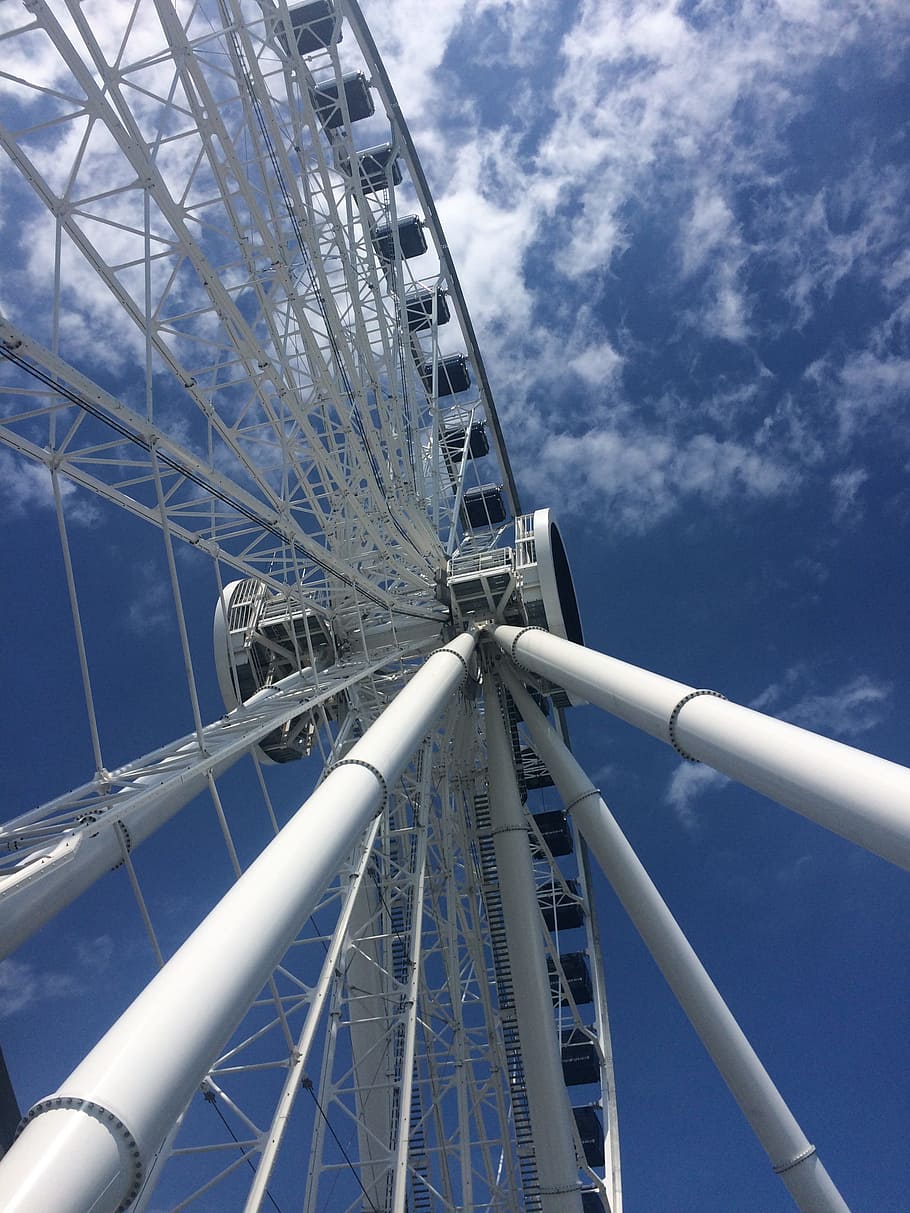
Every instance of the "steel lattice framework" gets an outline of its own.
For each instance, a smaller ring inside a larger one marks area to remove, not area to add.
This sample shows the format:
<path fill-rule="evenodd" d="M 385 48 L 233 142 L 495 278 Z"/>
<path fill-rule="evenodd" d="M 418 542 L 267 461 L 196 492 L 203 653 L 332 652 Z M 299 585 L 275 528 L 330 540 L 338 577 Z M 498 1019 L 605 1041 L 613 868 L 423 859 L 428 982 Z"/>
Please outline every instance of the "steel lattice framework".
<path fill-rule="evenodd" d="M 6 954 L 112 867 L 125 866 L 155 942 L 154 928 L 132 859 L 135 848 L 200 793 L 213 798 L 237 875 L 241 871 L 218 784 L 233 763 L 252 755 L 265 794 L 260 743 L 284 728 L 337 764 L 443 636 L 452 614 L 442 589 L 448 558 L 480 562 L 507 537 L 519 504 L 477 343 L 422 170 L 368 31 L 355 5 L 183 4 L 144 0 L 103 14 L 84 4 L 3 6 L 4 150 L 19 173 L 15 193 L 43 266 L 28 265 L 29 307 L 2 317 L 4 443 L 48 469 L 60 523 L 95 755 L 95 778 L 8 823 L 0 888 Z M 204 1078 L 203 1092 L 143 1166 L 136 1208 L 144 1207 L 160 1177 L 175 1208 L 221 1179 L 226 1208 L 259 1165 L 247 1208 L 272 1200 L 268 1181 L 288 1118 L 309 1126 L 313 1149 L 298 1183 L 307 1208 L 536 1208 L 541 1201 L 487 807 L 481 698 L 469 685 L 416 755 L 314 909 L 297 938 Z M 103 757 L 65 517 L 74 484 L 162 530 L 195 719 L 191 733 L 109 771 Z M 293 634 L 293 671 L 207 724 L 193 669 L 211 658 L 190 651 L 176 539 L 209 558 L 218 595 L 233 576 L 263 587 L 275 616 L 304 618 L 305 634 Z M 597 1050 L 596 1088 L 608 1100 L 608 1154 L 617 1165 L 608 1032 L 600 960 L 593 960 L 596 1005 L 579 1009 L 565 976 L 556 1018 Z M 531 817 L 529 851 L 543 904 L 592 924 L 587 870 L 557 865 Z M 619 1208 L 619 1177 L 587 1163 L 588 1185 Z M 558 983 L 559 947 L 541 918 L 539 935 Z M 486 482 L 503 485 L 501 519 L 481 495 Z M 212 1138 L 212 1103 L 229 1122 L 227 1134 Z M 425 252 L 402 245 L 417 229 Z M 486 517 L 467 509 L 479 492 Z M 86 329 L 105 332 L 86 348 Z"/>
<path fill-rule="evenodd" d="M 563 544 L 548 511 L 522 514 L 480 351 L 421 166 L 370 34 L 354 0 L 241 0 L 30 1 L 0 6 L 1 130 L 23 241 L 7 253 L 14 290 L 0 325 L 3 368 L 0 440 L 39 469 L 56 519 L 94 772 L 80 787 L 18 814 L 0 831 L 0 946 L 5 957 L 103 877 L 131 890 L 151 944 L 148 983 L 73 1072 L 27 1111 L 18 1140 L 0 1166 L 0 1200 L 16 1210 L 263 1208 L 289 1196 L 306 1210 L 622 1212 L 611 1045 L 588 842 L 799 1207 L 836 1212 L 847 1207 L 599 796 L 566 749 L 562 707 L 584 698 L 896 862 L 908 866 L 907 771 L 583 648 Z M 70 537 L 86 497 L 159 530 L 192 727 L 131 761 L 107 765 L 86 609 L 98 610 L 97 587 L 79 579 Z M 135 851 L 167 824 L 169 837 L 196 799 L 210 801 L 230 868 L 230 885 L 180 947 L 167 956 Z M 229 789 L 242 765 L 272 841 L 245 863 Z M 212 660 L 193 643 L 201 570 L 215 607 L 215 664 L 225 707 L 212 710 L 200 670 Z M 324 764 L 315 790 L 305 775 L 293 786 L 293 809 L 272 806 L 270 762 L 306 772 L 308 754 Z"/>

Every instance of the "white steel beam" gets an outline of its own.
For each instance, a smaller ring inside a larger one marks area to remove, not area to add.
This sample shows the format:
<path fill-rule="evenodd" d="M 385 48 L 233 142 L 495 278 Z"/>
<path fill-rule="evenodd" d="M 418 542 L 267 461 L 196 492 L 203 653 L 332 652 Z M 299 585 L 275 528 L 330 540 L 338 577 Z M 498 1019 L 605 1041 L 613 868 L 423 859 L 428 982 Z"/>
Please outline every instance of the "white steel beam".
<path fill-rule="evenodd" d="M 516 780 L 499 681 L 489 674 L 485 677 L 485 716 L 488 757 L 489 807 L 517 1025 L 521 1049 L 543 1213 L 582 1213 L 581 1195 L 572 1131 L 569 1100 L 563 1076 L 542 934 L 542 926 L 530 854 L 529 837 Z"/>
<path fill-rule="evenodd" d="M 137 1195 L 145 1168 L 234 1029 L 373 816 L 384 807 L 388 793 L 440 711 L 464 679 L 476 643 L 473 635 L 465 632 L 432 655 L 348 754 L 331 768 L 320 786 L 58 1090 L 31 1108 L 24 1131 L 0 1163 L 0 1207 L 10 1213 L 115 1213 Z"/>
<path fill-rule="evenodd" d="M 0 847 L 11 854 L 13 862 L 0 867 L 0 959 L 8 955 L 101 877 L 123 862 L 123 844 L 131 852 L 206 788 L 210 775 L 220 775 L 279 726 L 321 704 L 411 652 L 417 646 L 408 646 L 366 665 L 340 664 L 320 673 L 306 669 L 257 694 L 241 706 L 204 728 L 200 738 L 193 734 L 17 818 L 0 828 Z"/>
<path fill-rule="evenodd" d="M 704 763 L 901 867 L 910 869 L 910 769 L 730 702 L 716 692 L 699 690 L 559 638 L 540 629 L 497 625 L 489 631 L 516 663 L 587 700 L 674 747 L 683 758 Z"/>
<path fill-rule="evenodd" d="M 506 488 L 513 515 L 518 516 L 521 512 L 519 496 L 487 375 L 465 299 L 448 244 L 445 238 L 432 194 L 393 88 L 366 21 L 356 0 L 346 0 L 346 14 L 367 57 L 374 83 L 382 96 L 385 108 L 408 164 L 413 184 L 427 223 L 436 243 L 443 275 L 449 288 L 455 313 L 459 321 L 472 362 L 477 372 L 484 410 L 491 427 L 495 451 L 506 480 Z"/>
<path fill-rule="evenodd" d="M 604 959 L 600 939 L 600 930 L 596 910 L 593 904 L 594 888 L 592 879 L 590 849 L 582 836 L 579 841 L 579 876 L 582 889 L 591 909 L 586 926 L 589 940 L 590 957 L 595 999 L 595 1022 L 600 1053 L 600 1083 L 604 1110 L 605 1188 L 608 1195 L 610 1213 L 623 1213 L 621 1161 L 618 1126 L 619 1122 L 612 1040 L 608 1010 Z"/>
<path fill-rule="evenodd" d="M 798 1207 L 805 1213 L 849 1213 L 848 1208 L 803 1132 L 609 810 L 590 780 L 508 667 L 502 673 L 528 729 L 536 751 L 548 767 L 562 799 L 707 1050 Z"/>

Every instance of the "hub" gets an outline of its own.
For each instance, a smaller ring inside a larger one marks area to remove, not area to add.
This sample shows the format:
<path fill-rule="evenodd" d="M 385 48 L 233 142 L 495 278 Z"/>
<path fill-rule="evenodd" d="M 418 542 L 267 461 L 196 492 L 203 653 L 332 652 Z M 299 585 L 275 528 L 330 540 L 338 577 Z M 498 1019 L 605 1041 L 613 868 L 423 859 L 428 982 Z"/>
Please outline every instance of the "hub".
<path fill-rule="evenodd" d="M 450 561 L 447 585 L 455 625 L 500 623 L 539 627 L 578 644 L 583 644 L 583 633 L 574 585 L 559 527 L 548 508 L 515 518 L 514 547 L 458 554 Z M 575 701 L 560 689 L 540 684 L 557 706 L 566 706 Z"/>
<path fill-rule="evenodd" d="M 447 583 L 455 624 L 498 622 L 541 627 L 563 638 L 582 644 L 583 634 L 574 586 L 559 528 L 549 509 L 542 509 L 515 519 L 514 547 L 464 553 L 451 558 Z"/>

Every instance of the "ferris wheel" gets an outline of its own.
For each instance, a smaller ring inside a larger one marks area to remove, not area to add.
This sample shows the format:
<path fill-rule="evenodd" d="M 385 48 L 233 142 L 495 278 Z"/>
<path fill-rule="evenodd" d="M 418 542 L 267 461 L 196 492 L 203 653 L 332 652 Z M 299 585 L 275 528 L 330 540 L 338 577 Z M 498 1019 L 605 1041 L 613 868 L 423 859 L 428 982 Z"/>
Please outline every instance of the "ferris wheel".
<path fill-rule="evenodd" d="M 567 744 L 564 709 L 588 700 L 894 861 L 910 866 L 903 810 L 910 774 L 887 763 L 585 649 L 566 551 L 551 510 L 523 511 L 474 330 L 422 168 L 372 37 L 354 0 L 133 2 L 117 24 L 93 20 L 84 3 L 32 1 L 3 9 L 4 149 L 18 175 L 11 196 L 27 218 L 22 270 L 51 285 L 10 303 L 0 322 L 4 443 L 39 469 L 54 514 L 62 566 L 58 592 L 83 703 L 93 777 L 18 814 L 0 834 L 0 938 L 4 957 L 105 886 L 147 934 L 147 968 L 124 999 L 113 991 L 100 1034 L 29 1109 L 0 1168 L 1 1207 L 21 1211 L 302 1208 L 306 1210 L 621 1211 L 618 1121 L 604 969 L 591 876 L 594 860 L 606 872 L 800 1209 L 847 1207 Z M 132 655 L 97 652 L 91 616 L 116 609 L 118 587 L 155 541 L 155 564 L 137 634 L 166 588 L 178 661 L 156 682 L 157 651 L 116 683 Z M 105 732 L 135 710 L 100 690 L 112 682 L 153 701 L 145 744 L 109 759 Z M 184 880 L 194 899 L 180 940 L 158 893 Z M 70 730 L 42 696 L 48 738 Z M 199 841 L 201 805 L 222 851 Z"/>

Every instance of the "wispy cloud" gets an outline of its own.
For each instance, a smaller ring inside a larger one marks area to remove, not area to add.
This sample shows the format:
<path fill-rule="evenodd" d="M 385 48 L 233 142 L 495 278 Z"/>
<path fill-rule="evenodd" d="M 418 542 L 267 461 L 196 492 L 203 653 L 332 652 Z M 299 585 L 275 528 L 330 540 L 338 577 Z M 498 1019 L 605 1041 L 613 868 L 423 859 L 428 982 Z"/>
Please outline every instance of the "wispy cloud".
<path fill-rule="evenodd" d="M 535 463 L 529 459 L 523 470 L 525 480 L 542 500 L 552 493 L 552 486 L 559 483 L 561 505 L 578 513 L 602 507 L 615 522 L 632 531 L 644 531 L 672 513 L 688 495 L 710 497 L 716 501 L 773 498 L 787 494 L 793 487 L 792 471 L 785 465 L 738 442 L 719 440 L 707 432 L 676 440 L 652 428 L 608 425 L 570 433 L 545 434 L 527 426 L 521 435 L 525 449 L 535 439 L 539 444 Z M 572 468 L 571 480 L 566 480 L 565 468 Z"/>
<path fill-rule="evenodd" d="M 136 635 L 145 635 L 149 632 L 164 628 L 176 617 L 170 583 L 165 570 L 147 561 L 138 568 L 133 596 L 125 616 L 125 626 Z"/>
<path fill-rule="evenodd" d="M 874 426 L 887 426 L 893 441 L 901 443 L 905 449 L 910 445 L 910 435 L 899 425 L 910 387 L 910 355 L 880 353 L 872 348 L 850 353 L 846 357 L 831 355 L 817 361 L 807 370 L 807 380 L 816 387 L 836 422 L 833 433 L 841 448 L 846 451 L 851 443 Z"/>
<path fill-rule="evenodd" d="M 74 953 L 75 967 L 70 971 L 39 967 L 34 963 L 11 957 L 0 962 L 0 1019 L 4 1019 L 26 1010 L 39 1003 L 53 999 L 67 999 L 79 993 L 87 981 L 93 981 L 110 969 L 115 950 L 114 940 L 109 934 L 103 934 L 92 938 L 79 940 L 76 944 Z"/>
<path fill-rule="evenodd" d="M 78 961 L 83 968 L 97 974 L 107 971 L 113 958 L 115 949 L 114 942 L 111 936 L 106 933 L 92 938 L 80 939 L 76 945 L 76 953 Z"/>
<path fill-rule="evenodd" d="M 850 468 L 835 474 L 832 478 L 831 485 L 834 496 L 834 521 L 855 525 L 862 517 L 863 509 L 860 494 L 862 487 L 869 478 L 869 473 L 863 468 Z"/>
<path fill-rule="evenodd" d="M 640 530 L 678 510 L 691 491 L 765 499 L 829 483 L 832 515 L 843 517 L 858 504 L 860 487 L 845 442 L 860 425 L 881 425 L 906 390 L 903 358 L 866 326 L 843 331 L 839 350 L 819 359 L 804 379 L 771 372 L 751 345 L 762 334 L 799 332 L 831 305 L 842 284 L 860 281 L 891 304 L 891 331 L 910 332 L 899 308 L 910 263 L 901 254 L 909 175 L 887 148 L 861 139 L 846 156 L 817 157 L 802 177 L 787 168 L 796 139 L 824 117 L 827 93 L 853 88 L 845 55 L 857 47 L 882 81 L 895 72 L 908 36 L 894 3 L 744 3 L 723 11 L 664 0 L 625 0 L 618 4 L 451 4 L 417 27 L 413 0 L 366 5 L 418 138 L 491 370 L 500 409 L 516 435 L 511 450 L 521 478 L 541 501 L 563 492 L 566 465 L 577 471 L 564 510 L 601 510 L 618 527 Z M 657 236 L 661 253 L 645 269 L 656 302 L 665 308 L 667 333 L 656 339 L 622 310 L 629 287 L 627 254 Z M 707 337 L 740 348 L 743 356 L 722 381 L 704 382 L 684 357 Z M 476 104 L 452 101 L 451 72 L 488 72 L 495 61 L 501 86 Z M 673 357 L 680 407 L 667 411 L 665 384 L 640 385 L 643 374 Z M 530 47 L 544 36 L 552 48 L 544 74 L 526 78 Z M 601 409 L 579 408 L 571 387 L 601 392 Z"/>
<path fill-rule="evenodd" d="M 853 740 L 874 728 L 882 721 L 891 691 L 890 684 L 877 682 L 867 675 L 861 674 L 826 693 L 810 693 L 778 709 L 775 714 L 799 726 L 844 740 Z"/>
<path fill-rule="evenodd" d="M 802 854 L 778 867 L 774 874 L 776 878 L 781 884 L 793 886 L 804 882 L 812 875 L 815 865 L 814 858 L 808 854 Z"/>
<path fill-rule="evenodd" d="M 567 459 L 580 461 L 564 510 L 609 512 L 615 526 L 638 532 L 679 511 L 691 493 L 763 501 L 824 484 L 833 518 L 845 519 L 861 500 L 851 436 L 892 423 L 910 382 L 910 313 L 905 298 L 910 262 L 902 242 L 910 179 L 893 142 L 856 139 L 844 156 L 802 157 L 797 173 L 793 149 L 824 113 L 827 96 L 854 88 L 846 54 L 861 50 L 864 70 L 880 81 L 894 74 L 909 40 L 900 5 L 887 0 L 847 0 L 838 6 L 746 0 L 732 8 L 657 0 L 585 1 L 568 7 L 553 0 L 455 0 L 440 6 L 417 0 L 367 0 L 364 8 L 425 163 L 492 375 L 500 411 L 515 437 L 511 451 L 520 476 L 540 502 L 561 496 Z M 62 344 L 122 376 L 142 347 L 141 327 L 121 319 L 113 295 L 64 241 L 66 282 Z M 836 349 L 787 349 L 787 373 L 758 346 L 760 336 L 805 333 L 845 285 L 861 281 L 887 309 L 887 318 L 842 328 Z M 32 205 L 17 216 L 23 252 L 5 287 L 16 308 L 15 282 L 48 283 L 53 279 L 53 219 Z M 114 193 L 91 230 L 111 264 L 128 266 L 137 254 L 138 196 Z M 80 183 L 117 182 L 112 145 L 99 126 L 86 145 Z M 51 176 L 70 163 L 84 131 L 81 118 L 66 125 L 40 149 L 40 166 Z M 130 50 L 153 64 L 162 35 L 152 16 L 141 14 L 132 28 Z M 186 313 L 202 306 L 201 287 L 183 268 L 174 280 L 167 303 Z M 193 141 L 165 140 L 158 152 L 164 174 L 179 167 L 166 158 L 193 154 Z M 700 366 L 705 338 L 732 353 L 724 372 Z M 192 365 L 202 332 L 167 338 Z M 153 297 L 176 267 L 162 252 L 153 269 Z M 643 325 L 634 308 L 644 292 L 661 325 Z M 44 82 L 53 68 L 43 49 L 30 66 Z M 472 96 L 456 85 L 467 76 L 478 81 Z M 196 326 L 214 325 L 214 313 L 201 310 Z M 132 99 L 141 122 L 146 102 L 138 91 Z"/>
<path fill-rule="evenodd" d="M 698 817 L 694 805 L 706 792 L 718 790 L 730 782 L 729 778 L 710 767 L 685 763 L 677 767 L 670 779 L 666 793 L 666 801 L 672 808 L 680 823 L 688 830 L 697 829 Z"/>
<path fill-rule="evenodd" d="M 0 504 L 9 516 L 24 516 L 34 509 L 54 510 L 54 496 L 50 472 L 42 465 L 25 460 L 7 450 L 0 449 Z M 59 484 L 66 522 L 90 528 L 98 523 L 102 512 L 86 491 L 81 491 L 71 482 L 61 476 Z"/>
<path fill-rule="evenodd" d="M 688 316 L 689 322 L 709 335 L 737 342 L 744 341 L 749 335 L 748 314 L 749 306 L 741 273 L 749 255 L 739 225 L 728 202 L 719 190 L 717 181 L 700 184 L 696 190 L 689 213 L 681 224 L 679 237 L 682 278 L 690 280 L 698 274 L 704 278 L 699 307 Z"/>
<path fill-rule="evenodd" d="M 69 996 L 78 989 L 78 983 L 72 975 L 61 972 L 40 970 L 32 964 L 13 958 L 9 958 L 0 963 L 0 1018 L 7 1018 L 41 1001 Z"/>

